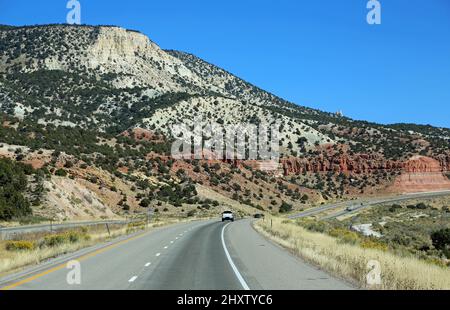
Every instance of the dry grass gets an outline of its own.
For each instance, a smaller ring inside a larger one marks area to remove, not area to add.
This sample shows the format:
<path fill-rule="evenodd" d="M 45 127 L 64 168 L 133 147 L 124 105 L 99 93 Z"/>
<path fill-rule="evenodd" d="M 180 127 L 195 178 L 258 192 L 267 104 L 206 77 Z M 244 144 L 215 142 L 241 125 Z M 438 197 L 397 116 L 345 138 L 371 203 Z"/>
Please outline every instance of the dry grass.
<path fill-rule="evenodd" d="M 82 229 L 90 238 L 81 238 L 77 242 L 71 243 L 65 243 L 54 246 L 37 246 L 27 250 L 8 250 L 7 248 L 11 241 L 0 241 L 0 277 L 16 272 L 25 267 L 39 264 L 46 260 L 77 251 L 81 249 L 112 240 L 118 237 L 134 233 L 135 232 L 149 230 L 161 227 L 189 221 L 196 220 L 199 218 L 186 219 L 178 218 L 174 219 L 168 218 L 158 218 L 146 228 L 145 224 L 139 225 L 141 223 L 124 226 L 114 225 L 110 227 L 111 235 L 109 235 L 104 225 L 95 226 Z M 46 234 L 39 233 L 37 234 L 29 234 L 21 237 L 24 239 L 19 241 L 19 245 L 25 242 L 30 242 L 36 244 L 46 239 Z"/>
<path fill-rule="evenodd" d="M 450 289 L 450 269 L 433 265 L 412 257 L 401 257 L 379 249 L 366 249 L 356 245 L 342 243 L 337 239 L 328 235 L 308 231 L 291 221 L 278 218 L 274 218 L 256 222 L 255 228 L 260 232 L 307 261 L 314 264 L 331 273 L 356 283 L 361 287 L 390 290 L 421 290 Z M 380 262 L 382 270 L 382 285 L 375 287 L 366 287 L 366 275 L 368 274 L 367 263 L 372 260 Z M 270 225 L 273 219 L 273 226 Z"/>

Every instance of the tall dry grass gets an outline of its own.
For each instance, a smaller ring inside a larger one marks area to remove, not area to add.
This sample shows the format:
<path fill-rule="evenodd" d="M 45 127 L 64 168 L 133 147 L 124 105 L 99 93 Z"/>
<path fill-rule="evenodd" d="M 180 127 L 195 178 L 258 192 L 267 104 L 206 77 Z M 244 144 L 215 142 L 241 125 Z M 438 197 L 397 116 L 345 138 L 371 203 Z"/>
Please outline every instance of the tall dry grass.
<path fill-rule="evenodd" d="M 412 257 L 401 257 L 389 252 L 376 249 L 365 249 L 357 245 L 343 243 L 333 237 L 320 233 L 311 232 L 288 220 L 276 218 L 256 222 L 254 226 L 262 234 L 278 243 L 303 259 L 318 266 L 331 273 L 358 284 L 362 288 L 393 290 L 433 290 L 450 289 L 450 268 L 440 267 Z M 381 263 L 382 285 L 368 287 L 366 277 L 368 273 L 367 265 L 372 259 Z"/>

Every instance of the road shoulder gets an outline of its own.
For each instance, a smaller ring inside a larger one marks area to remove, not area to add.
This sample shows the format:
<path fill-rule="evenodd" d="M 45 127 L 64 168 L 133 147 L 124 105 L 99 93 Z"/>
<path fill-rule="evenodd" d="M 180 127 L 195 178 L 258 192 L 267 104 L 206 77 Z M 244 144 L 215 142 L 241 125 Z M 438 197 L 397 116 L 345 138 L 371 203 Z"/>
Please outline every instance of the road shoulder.
<path fill-rule="evenodd" d="M 235 223 L 229 227 L 225 237 L 231 256 L 242 274 L 247 281 L 251 289 L 262 290 L 345 290 L 354 289 L 351 285 L 346 282 L 328 274 L 314 266 L 310 265 L 280 246 L 267 239 L 256 231 L 253 227 L 251 220 L 243 220 Z"/>

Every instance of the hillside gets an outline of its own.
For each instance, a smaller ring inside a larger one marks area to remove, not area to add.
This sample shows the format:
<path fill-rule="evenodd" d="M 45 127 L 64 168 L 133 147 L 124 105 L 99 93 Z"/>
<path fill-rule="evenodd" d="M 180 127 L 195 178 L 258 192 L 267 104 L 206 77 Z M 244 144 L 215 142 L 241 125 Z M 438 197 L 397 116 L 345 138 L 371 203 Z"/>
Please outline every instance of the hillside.
<path fill-rule="evenodd" d="M 48 25 L 24 27 L 0 26 L 0 110 L 3 116 L 0 132 L 1 156 L 34 165 L 35 171 L 43 171 L 44 185 L 47 189 L 45 197 L 33 206 L 34 213 L 62 218 L 110 217 L 143 211 L 151 205 L 160 211 L 187 214 L 210 209 L 219 203 L 199 195 L 195 188 L 207 188 L 253 209 L 277 212 L 304 208 L 329 200 L 412 190 L 450 189 L 450 183 L 446 175 L 450 170 L 450 129 L 410 124 L 383 125 L 360 121 L 290 103 L 251 84 L 216 66 L 184 52 L 162 49 L 142 33 L 111 26 L 85 26 Z M 242 161 L 227 162 L 199 160 L 175 161 L 169 157 L 171 142 L 170 125 L 183 122 L 193 126 L 195 117 L 201 115 L 203 119 L 224 124 L 254 123 L 280 123 L 282 158 L 277 172 L 263 172 L 259 163 Z M 32 191 L 23 195 L 32 197 Z"/>

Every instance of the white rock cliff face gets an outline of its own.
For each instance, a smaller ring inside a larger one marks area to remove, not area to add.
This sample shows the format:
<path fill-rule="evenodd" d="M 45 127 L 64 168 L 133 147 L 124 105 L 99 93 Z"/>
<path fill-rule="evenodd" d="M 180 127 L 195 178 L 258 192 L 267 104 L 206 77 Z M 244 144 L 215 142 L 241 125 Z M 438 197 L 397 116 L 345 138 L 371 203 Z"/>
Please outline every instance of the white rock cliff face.
<path fill-rule="evenodd" d="M 89 48 L 87 60 L 88 68 L 98 70 L 104 73 L 112 73 L 110 72 L 127 75 L 114 82 L 119 88 L 137 86 L 148 86 L 166 91 L 181 91 L 185 90 L 174 81 L 174 75 L 182 75 L 183 78 L 192 78 L 195 76 L 179 60 L 167 54 L 162 50 L 145 35 L 120 28 L 101 27 L 97 41 Z M 175 67 L 181 67 L 183 70 L 176 72 Z"/>

